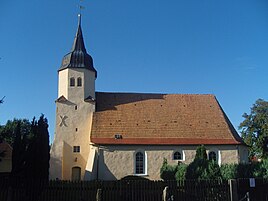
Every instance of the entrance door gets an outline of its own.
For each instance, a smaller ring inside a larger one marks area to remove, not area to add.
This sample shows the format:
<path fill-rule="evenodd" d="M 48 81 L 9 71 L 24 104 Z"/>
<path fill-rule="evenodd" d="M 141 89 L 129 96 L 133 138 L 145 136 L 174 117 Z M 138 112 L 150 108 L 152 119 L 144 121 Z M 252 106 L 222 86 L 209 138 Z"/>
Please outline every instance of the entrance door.
<path fill-rule="evenodd" d="M 79 167 L 73 167 L 72 170 L 72 179 L 73 181 L 77 181 L 81 180 L 81 168 Z"/>

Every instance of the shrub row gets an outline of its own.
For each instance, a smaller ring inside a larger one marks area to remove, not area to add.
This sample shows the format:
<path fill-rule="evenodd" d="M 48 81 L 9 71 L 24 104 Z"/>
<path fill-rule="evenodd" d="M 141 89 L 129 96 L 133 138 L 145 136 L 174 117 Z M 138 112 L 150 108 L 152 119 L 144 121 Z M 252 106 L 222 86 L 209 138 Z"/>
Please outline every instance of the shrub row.
<path fill-rule="evenodd" d="M 226 179 L 249 178 L 268 178 L 268 159 L 264 160 L 260 162 L 256 162 L 248 164 L 224 164 L 220 166 L 214 161 L 210 161 L 206 159 L 196 159 L 188 165 L 181 163 L 177 165 L 169 165 L 165 158 L 160 171 L 161 178 L 164 180 L 172 180 L 177 179 L 175 180 L 192 179 Z"/>
<path fill-rule="evenodd" d="M 248 164 L 226 164 L 219 166 L 215 161 L 207 159 L 206 149 L 204 145 L 199 145 L 196 150 L 196 154 L 193 162 L 187 165 L 181 163 L 177 165 L 169 165 L 165 158 L 162 166 L 160 170 L 160 175 L 163 180 L 172 180 L 177 179 L 175 180 L 194 179 L 226 179 L 247 178 L 253 178 L 251 177 L 260 178 L 268 178 L 268 158 L 260 162 L 256 162 Z"/>

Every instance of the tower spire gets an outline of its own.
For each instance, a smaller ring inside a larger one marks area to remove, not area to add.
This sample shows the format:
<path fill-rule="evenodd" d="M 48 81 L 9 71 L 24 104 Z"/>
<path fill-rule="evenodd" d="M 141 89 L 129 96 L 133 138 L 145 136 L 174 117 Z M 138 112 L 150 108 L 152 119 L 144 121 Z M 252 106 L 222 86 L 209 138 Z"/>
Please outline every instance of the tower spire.
<path fill-rule="evenodd" d="M 86 68 L 94 72 L 95 72 L 95 77 L 97 77 L 97 72 L 94 67 L 93 64 L 93 60 L 91 56 L 87 53 L 85 46 L 82 32 L 81 17 L 81 9 L 84 9 L 84 7 L 80 5 L 79 6 L 78 21 L 78 25 L 77 30 L 73 43 L 71 50 L 71 52 L 64 56 L 61 66 L 59 70 L 59 71 L 68 68 Z"/>

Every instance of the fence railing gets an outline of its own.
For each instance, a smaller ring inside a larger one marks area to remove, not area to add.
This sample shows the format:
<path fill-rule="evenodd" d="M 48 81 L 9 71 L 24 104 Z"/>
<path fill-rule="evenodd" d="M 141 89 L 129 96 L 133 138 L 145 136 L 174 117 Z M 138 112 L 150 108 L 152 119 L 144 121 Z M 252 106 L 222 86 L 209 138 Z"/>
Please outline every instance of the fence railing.
<path fill-rule="evenodd" d="M 248 179 L 242 179 L 236 180 L 235 186 L 237 192 L 233 192 L 233 188 L 230 186 L 230 182 L 222 180 L 193 180 L 171 181 L 122 180 L 118 181 L 55 181 L 33 180 L 15 179 L 11 180 L 7 178 L 0 177 L 0 201 L 20 201 L 24 200 L 31 201 L 164 201 L 173 201 L 177 200 L 182 201 L 215 201 L 230 201 L 241 200 L 248 191 L 252 200 L 268 200 L 267 187 L 267 180 L 256 180 L 256 188 L 254 189 L 248 186 Z M 238 195 L 233 196 L 234 193 Z"/>

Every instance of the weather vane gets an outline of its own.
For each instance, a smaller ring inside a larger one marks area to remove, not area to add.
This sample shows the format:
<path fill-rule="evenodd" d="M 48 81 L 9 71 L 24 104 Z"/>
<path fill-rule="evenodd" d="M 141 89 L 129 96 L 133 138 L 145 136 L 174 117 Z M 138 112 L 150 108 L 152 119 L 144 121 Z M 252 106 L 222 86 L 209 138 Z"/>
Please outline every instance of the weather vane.
<path fill-rule="evenodd" d="M 79 7 L 79 11 L 78 15 L 80 19 L 81 15 L 82 9 L 85 9 L 85 7 L 81 5 L 81 4 L 83 0 L 79 0 L 78 9 Z"/>

